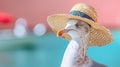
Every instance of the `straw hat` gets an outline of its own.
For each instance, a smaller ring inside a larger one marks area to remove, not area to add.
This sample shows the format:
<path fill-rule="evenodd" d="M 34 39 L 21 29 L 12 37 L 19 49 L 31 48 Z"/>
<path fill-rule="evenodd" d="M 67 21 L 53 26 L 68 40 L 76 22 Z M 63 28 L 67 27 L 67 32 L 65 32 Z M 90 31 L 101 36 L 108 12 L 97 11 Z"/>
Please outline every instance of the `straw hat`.
<path fill-rule="evenodd" d="M 83 3 L 78 3 L 80 4 L 77 4 L 74 6 L 73 7 L 70 11 L 69 14 L 56 14 L 48 16 L 47 20 L 48 22 L 48 23 L 54 32 L 57 34 L 58 31 L 62 29 L 64 29 L 64 28 L 66 25 L 67 21 L 71 19 L 75 19 L 83 21 L 89 24 L 90 25 L 91 25 L 90 31 L 89 42 L 90 42 L 88 46 L 102 46 L 109 43 L 113 41 L 113 39 L 112 35 L 108 29 L 107 29 L 103 26 L 98 23 L 97 22 L 97 15 L 95 9 L 92 7 Z M 65 34 L 63 38 L 64 38 L 68 40 L 72 39 L 71 38 L 69 35 Z"/>

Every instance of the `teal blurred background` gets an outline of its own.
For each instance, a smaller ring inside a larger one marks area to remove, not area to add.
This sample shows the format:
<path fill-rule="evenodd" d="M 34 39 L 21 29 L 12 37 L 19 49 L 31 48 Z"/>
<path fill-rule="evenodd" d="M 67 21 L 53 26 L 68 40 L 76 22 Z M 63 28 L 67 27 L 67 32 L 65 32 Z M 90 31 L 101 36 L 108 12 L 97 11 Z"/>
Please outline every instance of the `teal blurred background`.
<path fill-rule="evenodd" d="M 51 32 L 49 32 L 44 35 L 40 37 L 37 37 L 32 34 L 28 34 L 30 35 L 22 39 L 15 38 L 9 39 L 4 39 L 0 40 L 0 67 L 60 67 L 61 62 L 62 58 L 64 52 L 66 47 L 67 47 L 68 41 L 62 39 L 58 37 L 56 37 L 56 35 Z M 120 43 L 119 45 L 120 37 L 120 30 L 112 30 L 112 33 L 114 37 L 114 42 L 113 42 L 108 45 L 101 47 L 89 47 L 88 52 L 89 57 L 98 62 L 107 65 L 109 67 L 120 67 L 120 63 L 119 65 L 120 59 Z"/>
<path fill-rule="evenodd" d="M 73 0 L 0 0 L 0 67 L 60 67 L 60 66 L 64 52 L 69 42 L 63 39 L 56 36 L 51 30 L 47 22 L 47 16 L 51 15 L 52 14 L 59 14 L 63 13 L 68 14 L 69 11 L 74 4 L 78 3 L 83 2 L 92 6 L 96 9 L 98 16 L 98 23 L 99 23 L 107 28 L 111 30 L 112 34 L 113 34 L 114 40 L 113 42 L 105 46 L 100 47 L 96 46 L 92 47 L 89 47 L 88 52 L 89 57 L 97 62 L 101 63 L 108 66 L 109 67 L 120 67 L 120 7 L 119 9 L 120 4 L 120 0 Z"/>

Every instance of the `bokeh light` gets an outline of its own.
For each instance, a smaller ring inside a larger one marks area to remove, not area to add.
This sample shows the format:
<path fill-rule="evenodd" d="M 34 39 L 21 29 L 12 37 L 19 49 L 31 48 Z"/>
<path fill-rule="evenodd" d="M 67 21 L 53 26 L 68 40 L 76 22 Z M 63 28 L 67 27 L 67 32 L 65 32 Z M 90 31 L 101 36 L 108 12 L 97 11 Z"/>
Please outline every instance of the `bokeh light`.
<path fill-rule="evenodd" d="M 45 34 L 46 32 L 46 28 L 44 24 L 39 24 L 41 23 L 37 24 L 36 24 L 33 30 L 34 34 L 38 36 L 41 36 Z"/>
<path fill-rule="evenodd" d="M 23 18 L 18 18 L 16 21 L 15 26 L 13 30 L 15 36 L 21 38 L 25 37 L 27 34 L 27 21 Z"/>

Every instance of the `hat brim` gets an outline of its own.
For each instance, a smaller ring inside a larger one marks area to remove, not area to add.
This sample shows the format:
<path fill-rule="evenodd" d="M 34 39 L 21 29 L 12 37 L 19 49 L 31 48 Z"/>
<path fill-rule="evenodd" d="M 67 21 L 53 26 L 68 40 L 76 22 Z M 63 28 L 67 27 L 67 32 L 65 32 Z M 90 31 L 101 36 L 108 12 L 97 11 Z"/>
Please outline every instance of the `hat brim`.
<path fill-rule="evenodd" d="M 113 39 L 112 35 L 109 30 L 105 28 L 105 27 L 101 25 L 96 22 L 93 21 L 86 18 L 84 18 L 77 16 L 66 14 L 53 14 L 55 15 L 48 16 L 47 20 L 48 22 L 48 23 L 54 32 L 57 33 L 57 32 L 65 27 L 68 20 L 73 19 L 75 19 L 83 21 L 89 24 L 90 25 L 91 25 L 90 31 L 90 35 L 89 40 L 90 44 L 87 45 L 90 46 L 102 46 L 109 43 L 113 41 Z M 70 40 L 71 38 L 69 36 L 65 35 L 65 37 L 64 35 L 65 39 Z"/>

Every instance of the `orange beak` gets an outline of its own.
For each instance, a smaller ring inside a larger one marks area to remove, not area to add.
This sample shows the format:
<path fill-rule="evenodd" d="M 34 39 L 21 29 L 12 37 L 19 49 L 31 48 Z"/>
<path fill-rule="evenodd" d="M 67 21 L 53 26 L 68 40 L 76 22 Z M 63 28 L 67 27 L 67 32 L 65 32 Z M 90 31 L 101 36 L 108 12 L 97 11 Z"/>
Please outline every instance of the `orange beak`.
<path fill-rule="evenodd" d="M 64 30 L 60 30 L 57 32 L 57 36 L 63 37 L 62 36 L 65 31 Z"/>

